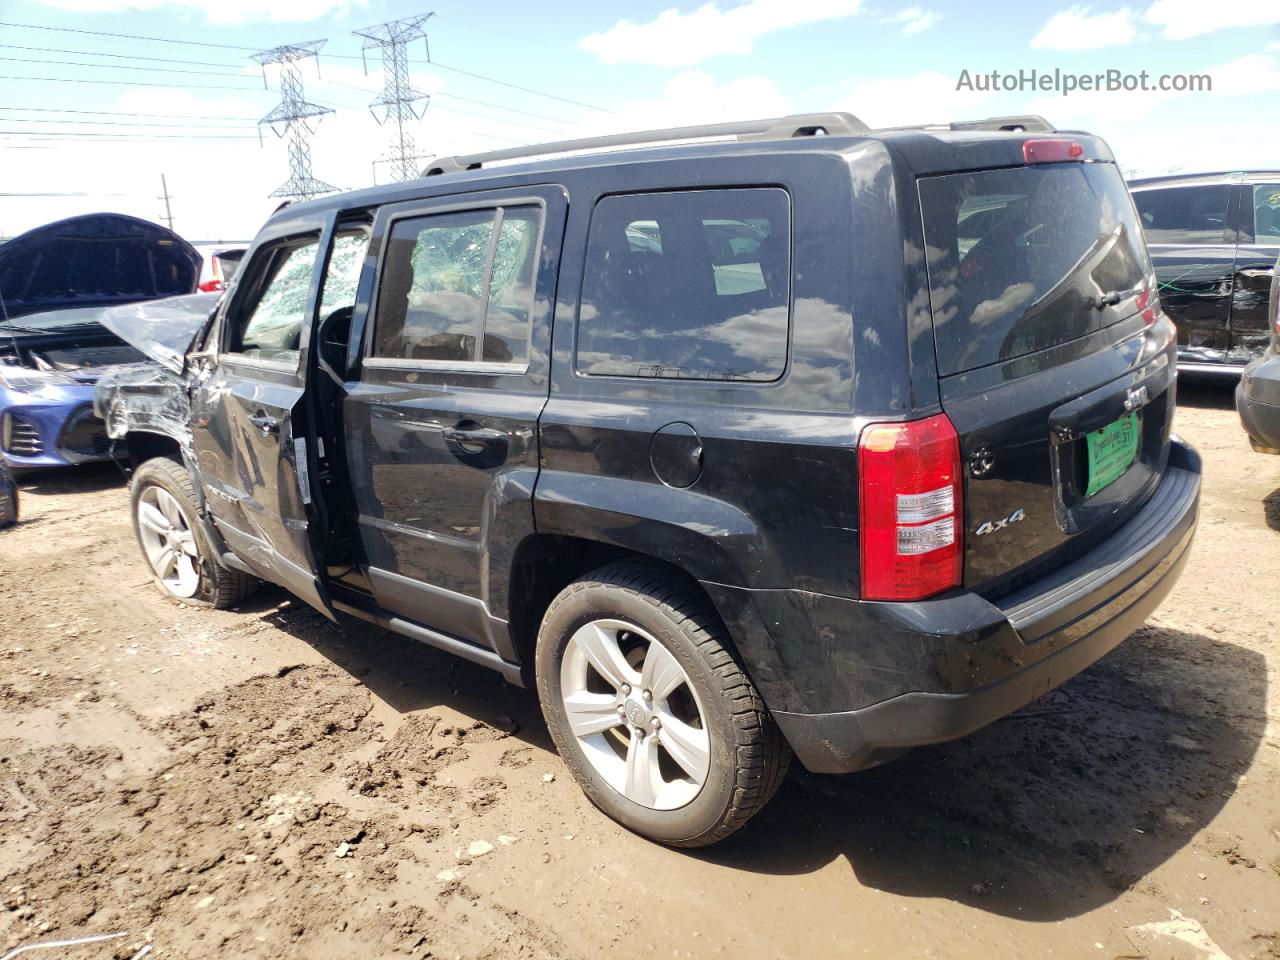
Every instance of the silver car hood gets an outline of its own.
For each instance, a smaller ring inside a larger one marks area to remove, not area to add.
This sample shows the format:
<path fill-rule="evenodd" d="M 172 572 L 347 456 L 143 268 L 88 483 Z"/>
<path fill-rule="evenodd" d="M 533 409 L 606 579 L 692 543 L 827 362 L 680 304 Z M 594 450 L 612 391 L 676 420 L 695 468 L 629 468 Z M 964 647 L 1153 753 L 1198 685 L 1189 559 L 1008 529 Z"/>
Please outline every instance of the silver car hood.
<path fill-rule="evenodd" d="M 200 293 L 113 307 L 104 310 L 98 318 L 102 325 L 151 359 L 176 373 L 183 373 L 186 355 L 193 342 L 204 328 L 220 297 L 218 293 Z"/>

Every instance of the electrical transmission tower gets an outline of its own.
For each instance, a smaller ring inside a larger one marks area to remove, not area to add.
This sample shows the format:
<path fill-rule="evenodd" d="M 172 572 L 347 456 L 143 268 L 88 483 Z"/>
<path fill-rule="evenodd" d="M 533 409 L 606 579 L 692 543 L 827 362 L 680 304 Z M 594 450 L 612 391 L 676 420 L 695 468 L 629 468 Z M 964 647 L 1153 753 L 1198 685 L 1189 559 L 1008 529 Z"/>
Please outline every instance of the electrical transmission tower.
<path fill-rule="evenodd" d="M 290 173 L 289 179 L 269 196 L 306 200 L 323 193 L 335 192 L 338 188 L 312 177 L 310 146 L 309 139 L 313 132 L 311 120 L 333 112 L 331 108 L 308 102 L 304 97 L 300 62 L 311 57 L 318 57 L 318 51 L 326 41 L 321 40 L 281 46 L 252 55 L 253 59 L 263 67 L 265 84 L 265 66 L 278 63 L 282 101 L 258 122 L 269 127 L 279 138 L 287 138 Z"/>
<path fill-rule="evenodd" d="M 376 120 L 391 129 L 391 145 L 387 156 L 393 182 L 404 182 L 418 177 L 420 164 L 408 125 L 422 118 L 431 97 L 412 86 L 409 79 L 407 47 L 411 41 L 421 38 L 426 45 L 427 37 L 423 25 L 435 14 L 427 13 L 390 22 L 352 32 L 366 41 L 361 53 L 375 47 L 380 50 L 383 62 L 384 86 L 382 94 L 369 105 Z"/>

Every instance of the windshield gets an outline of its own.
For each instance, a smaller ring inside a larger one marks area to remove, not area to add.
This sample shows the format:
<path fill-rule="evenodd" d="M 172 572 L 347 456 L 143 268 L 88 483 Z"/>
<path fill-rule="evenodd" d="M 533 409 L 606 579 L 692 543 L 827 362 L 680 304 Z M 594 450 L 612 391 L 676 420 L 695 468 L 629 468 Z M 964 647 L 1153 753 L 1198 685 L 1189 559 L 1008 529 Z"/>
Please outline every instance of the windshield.
<path fill-rule="evenodd" d="M 1137 312 L 1137 294 L 1151 268 L 1129 195 L 1115 165 L 1071 163 L 973 172 L 921 179 L 919 185 L 927 247 L 931 300 L 940 374 L 944 376 L 1037 351 L 1078 337 Z"/>

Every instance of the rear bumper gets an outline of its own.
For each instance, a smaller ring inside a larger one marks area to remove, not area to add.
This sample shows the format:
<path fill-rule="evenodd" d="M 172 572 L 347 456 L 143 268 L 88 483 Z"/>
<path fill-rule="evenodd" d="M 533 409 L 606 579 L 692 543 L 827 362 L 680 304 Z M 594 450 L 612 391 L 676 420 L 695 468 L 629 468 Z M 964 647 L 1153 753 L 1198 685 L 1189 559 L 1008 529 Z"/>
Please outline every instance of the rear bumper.
<path fill-rule="evenodd" d="M 1164 479 L 1144 508 L 1093 551 L 1016 593 L 992 602 L 966 591 L 912 604 L 883 604 L 808 595 L 799 603 L 817 634 L 816 645 L 777 640 L 787 625 L 782 606 L 772 605 L 770 650 L 762 650 L 743 622 L 734 622 L 733 606 L 726 620 L 738 643 L 776 720 L 801 762 L 813 772 L 848 772 L 876 765 L 911 747 L 959 738 L 1015 710 L 1061 684 L 1095 662 L 1137 629 L 1172 589 L 1186 561 L 1197 521 L 1201 471 L 1199 456 L 1188 446 L 1175 440 Z M 717 604 L 732 599 L 708 584 Z M 802 672 L 783 677 L 789 658 Z M 800 657 L 779 655 L 794 646 L 802 649 Z M 793 593 L 797 591 L 745 591 L 749 593 Z M 847 709 L 831 709 L 844 697 Z"/>
<path fill-rule="evenodd" d="M 1280 356 L 1269 350 L 1266 355 L 1247 366 L 1235 394 L 1236 406 L 1244 428 L 1254 449 L 1260 452 L 1280 453 Z"/>
<path fill-rule="evenodd" d="M 1245 363 L 1211 362 L 1178 359 L 1177 368 L 1179 373 L 1210 377 L 1220 377 L 1226 379 L 1235 379 L 1240 377 L 1245 367 Z"/>

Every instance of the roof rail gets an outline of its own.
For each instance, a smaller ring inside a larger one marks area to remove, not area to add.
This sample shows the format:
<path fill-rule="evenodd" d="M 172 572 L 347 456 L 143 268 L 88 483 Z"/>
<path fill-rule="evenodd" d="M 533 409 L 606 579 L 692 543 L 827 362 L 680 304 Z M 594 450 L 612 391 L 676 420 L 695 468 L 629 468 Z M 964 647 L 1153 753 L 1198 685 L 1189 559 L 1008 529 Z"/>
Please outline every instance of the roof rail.
<path fill-rule="evenodd" d="M 474 154 L 438 158 L 422 171 L 422 177 L 478 169 L 486 163 L 561 153 L 666 142 L 731 137 L 741 140 L 771 140 L 824 135 L 852 135 L 869 132 L 870 128 L 851 113 L 794 114 L 780 118 L 679 127 L 551 142 Z"/>

